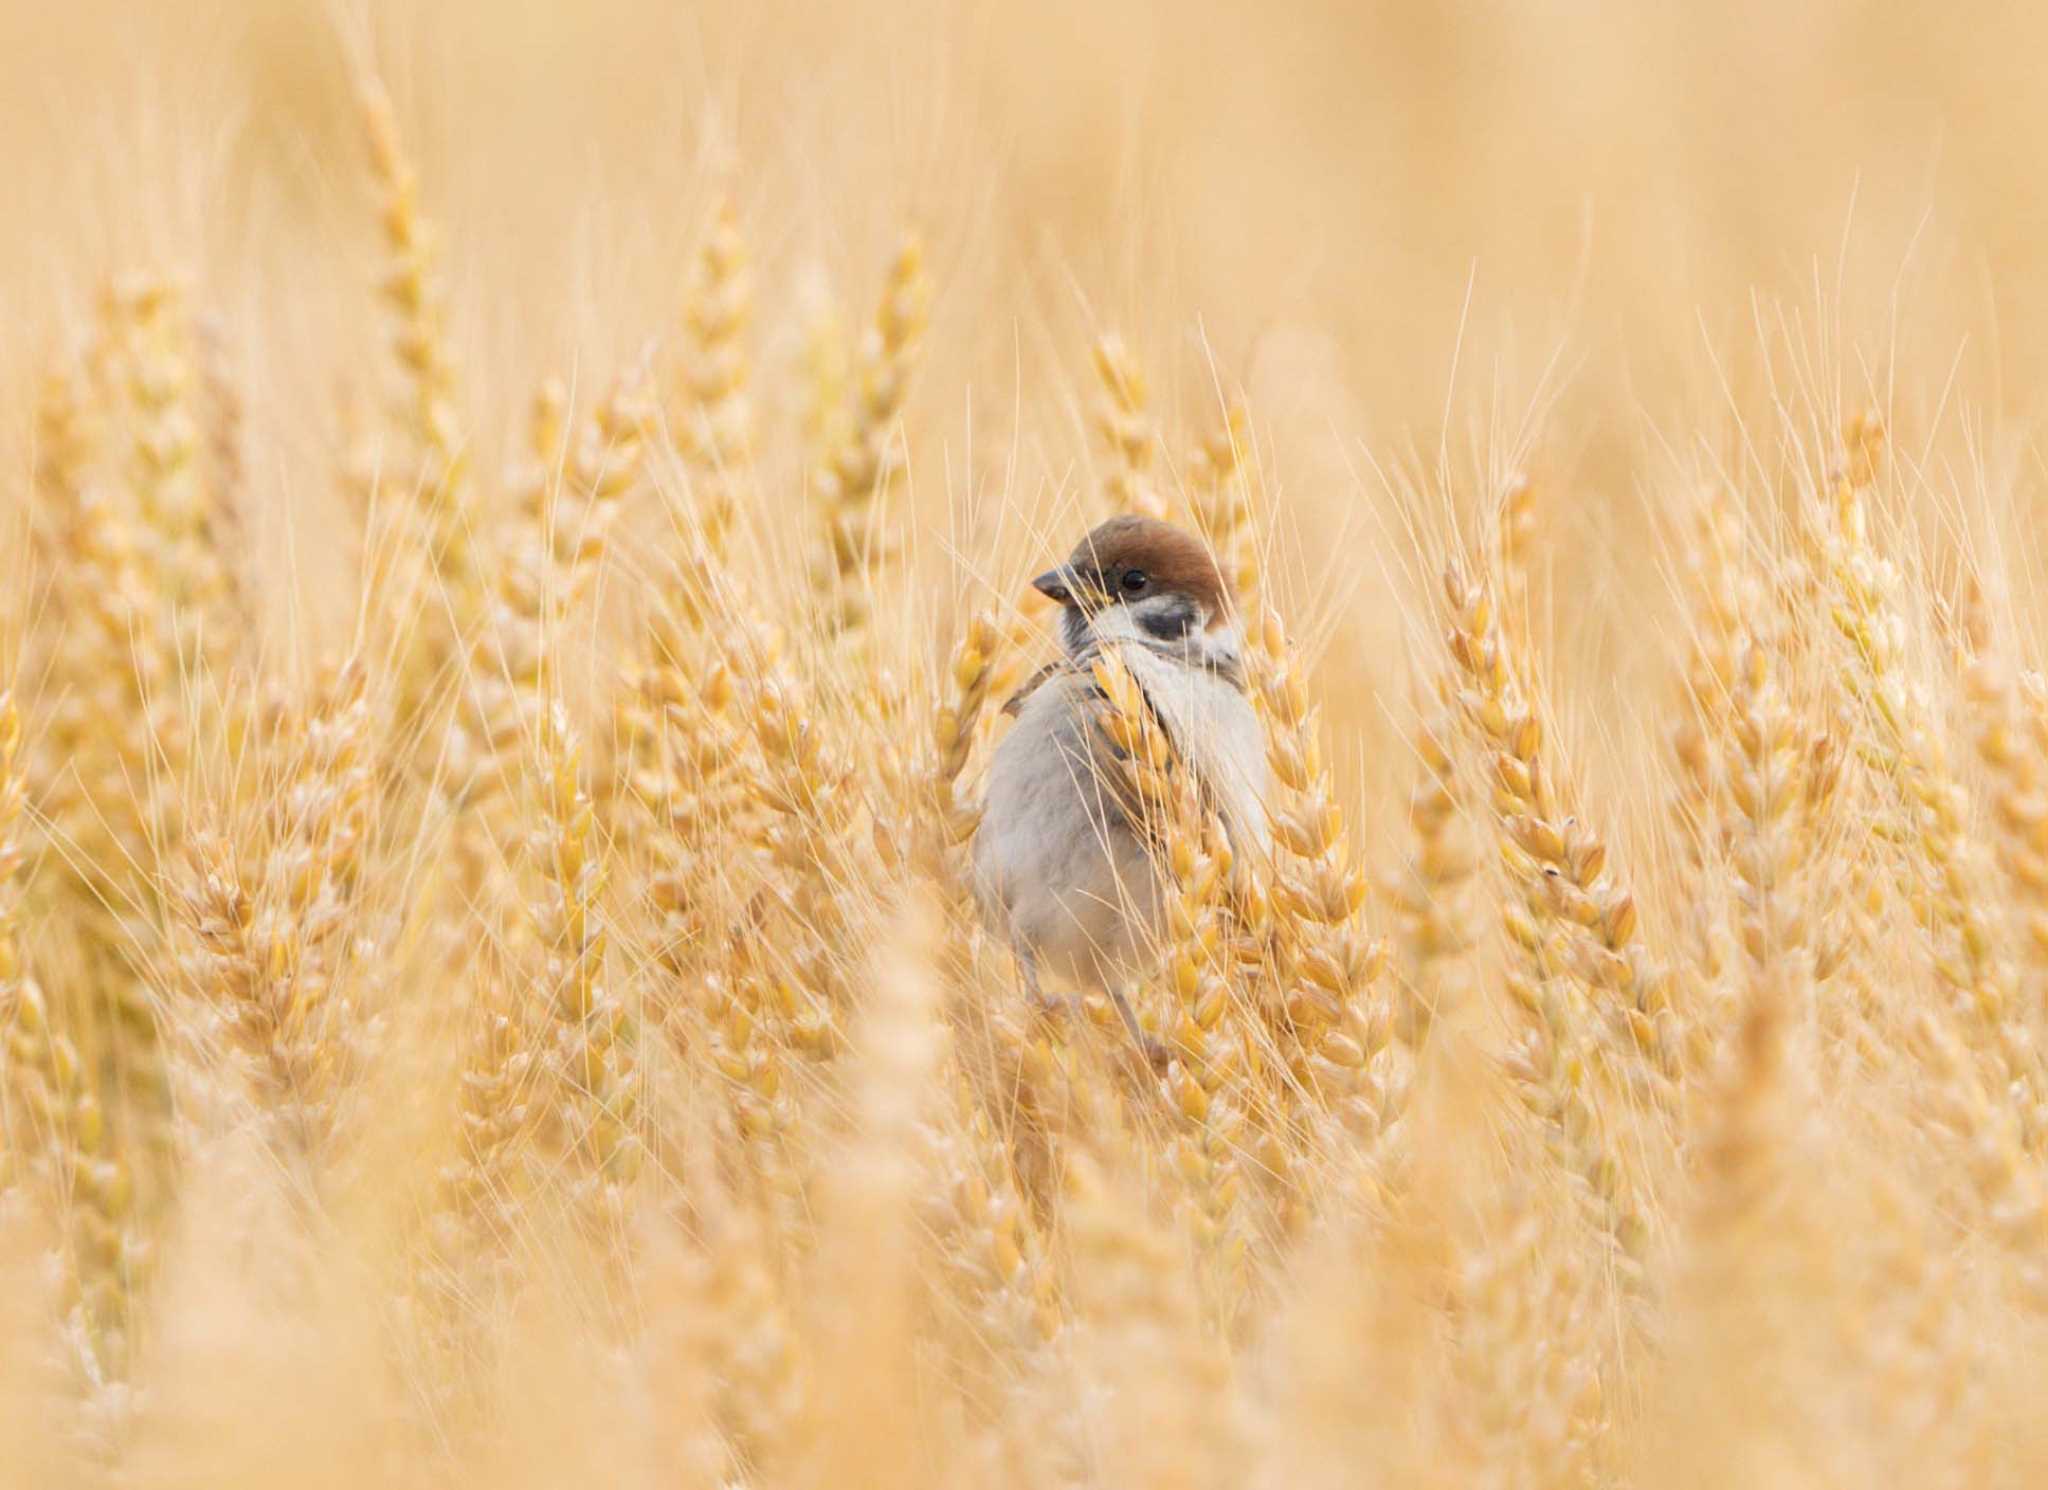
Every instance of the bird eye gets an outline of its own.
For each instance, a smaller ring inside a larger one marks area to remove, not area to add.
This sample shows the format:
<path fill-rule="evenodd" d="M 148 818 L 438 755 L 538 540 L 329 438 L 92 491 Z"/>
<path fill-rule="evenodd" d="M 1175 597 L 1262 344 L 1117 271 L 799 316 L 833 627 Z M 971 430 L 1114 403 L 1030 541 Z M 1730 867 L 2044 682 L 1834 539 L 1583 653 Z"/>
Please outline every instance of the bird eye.
<path fill-rule="evenodd" d="M 1149 583 L 1149 578 L 1145 572 L 1139 569 L 1129 569 L 1124 572 L 1120 581 L 1121 587 L 1126 594 L 1135 595 L 1142 593 Z"/>

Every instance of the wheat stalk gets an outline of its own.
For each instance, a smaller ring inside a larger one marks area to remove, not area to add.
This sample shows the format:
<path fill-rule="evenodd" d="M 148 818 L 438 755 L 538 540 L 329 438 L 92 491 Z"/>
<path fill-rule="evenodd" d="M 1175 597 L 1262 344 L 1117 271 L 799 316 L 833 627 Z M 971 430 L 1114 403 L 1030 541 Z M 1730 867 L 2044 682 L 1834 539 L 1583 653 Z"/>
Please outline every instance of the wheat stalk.
<path fill-rule="evenodd" d="M 1164 730 L 1120 652 L 1105 646 L 1092 663 L 1093 679 L 1103 704 L 1098 722 L 1118 763 L 1142 830 L 1156 840 L 1155 862 L 1166 889 L 1160 965 L 1148 982 L 1159 1000 L 1130 1031 L 1168 1059 L 1160 1076 L 1161 1091 L 1186 1128 L 1169 1143 L 1168 1156 L 1194 1196 L 1196 1243 L 1212 1275 L 1211 1292 L 1229 1314 L 1242 1294 L 1249 1241 L 1240 1205 L 1244 1182 L 1240 1157 L 1252 1141 L 1253 1108 L 1261 1104 L 1260 1056 L 1244 1005 L 1232 994 L 1225 964 L 1230 936 L 1231 851 L 1220 818 L 1203 800 L 1190 770 L 1176 760 Z"/>
<path fill-rule="evenodd" d="M 676 403 L 680 445 L 703 486 L 696 494 L 696 516 L 705 544 L 713 555 L 723 557 L 739 512 L 740 484 L 754 444 L 754 413 L 748 390 L 750 368 L 746 344 L 753 310 L 753 282 L 746 245 L 735 207 L 729 199 L 721 205 L 694 267 L 684 318 L 691 348 L 680 374 Z"/>
<path fill-rule="evenodd" d="M 1844 457 L 1829 475 L 1824 553 L 1832 619 L 1847 648 L 1846 683 L 1861 706 L 1885 775 L 1894 783 L 1907 824 L 1908 845 L 1926 869 L 1929 919 L 1940 934 L 1934 968 L 1951 990 L 1955 1017 L 1982 1058 L 2019 1102 L 2022 1141 L 2032 1150 L 2048 1139 L 2048 1082 L 2029 1028 L 2017 1014 L 2010 970 L 1984 909 L 1985 898 L 1976 851 L 1967 834 L 1967 796 L 1948 765 L 1945 748 L 1924 704 L 1903 672 L 1903 620 L 1892 597 L 1897 571 L 1870 543 L 1865 495 L 1877 478 L 1884 444 L 1883 425 L 1862 416 L 1850 419 L 1843 432 Z"/>
<path fill-rule="evenodd" d="M 6 1150 L 0 1154 L 0 1193 L 29 1178 L 39 1184 L 47 1201 L 59 1207 L 63 1225 L 61 1295 L 76 1366 L 88 1391 L 98 1391 L 123 1380 L 129 1369 L 136 1300 L 150 1256 L 132 1226 L 133 1176 L 122 1155 L 111 1149 L 102 1107 L 75 1044 L 51 1023 L 50 1005 L 26 964 L 21 941 L 27 790 L 20 715 L 11 690 L 0 690 L 0 1036 L 0 1092 Z"/>
<path fill-rule="evenodd" d="M 1100 396 L 1093 412 L 1094 427 L 1110 466 L 1102 482 L 1102 500 L 1106 516 L 1128 513 L 1159 519 L 1169 517 L 1169 507 L 1151 472 L 1159 454 L 1159 434 L 1149 409 L 1148 385 L 1141 366 L 1122 337 L 1112 331 L 1097 339 L 1091 351 Z"/>
<path fill-rule="evenodd" d="M 1602 1225 L 1627 1257 L 1640 1257 L 1649 1234 L 1632 1193 L 1639 1185 L 1614 1154 L 1607 1121 L 1587 1087 L 1586 1062 L 1603 1038 L 1612 1041 L 1613 1022 L 1592 1005 L 1588 984 L 1572 967 L 1572 948 L 1590 940 L 1594 953 L 1619 961 L 1635 930 L 1634 901 L 1604 876 L 1605 848 L 1558 809 L 1541 757 L 1542 725 L 1520 691 L 1485 589 L 1452 570 L 1444 578 L 1453 616 L 1448 645 L 1466 684 L 1460 694 L 1461 707 L 1493 789 L 1496 838 L 1521 903 L 1502 907 L 1509 938 L 1526 954 L 1528 971 L 1510 983 L 1511 990 L 1539 1027 L 1511 1065 L 1524 1101 L 1549 1130 L 1557 1157 L 1584 1184 Z M 1652 1011 L 1621 1005 L 1631 1069 L 1641 1069 L 1641 1053 L 1665 1047 Z"/>
<path fill-rule="evenodd" d="M 836 630 L 859 633 L 869 623 L 875 575 L 897 561 L 900 541 L 892 527 L 891 496 L 902 475 L 904 460 L 898 425 L 926 330 L 931 291 L 920 238 L 907 236 L 894 256 L 873 322 L 860 345 L 850 415 L 815 483 L 819 503 L 822 550 L 814 578 Z"/>
<path fill-rule="evenodd" d="M 358 659 L 335 668 L 305 703 L 284 710 L 273 746 L 276 776 L 265 783 L 259 817 L 247 826 L 225 821 L 195 833 L 189 846 L 191 867 L 172 900 L 182 937 L 178 963 L 186 986 L 216 1012 L 221 1036 L 250 1066 L 262 1112 L 276 1127 L 280 1147 L 294 1157 L 325 1165 L 348 1123 L 350 1090 L 366 1058 L 364 1016 L 354 1007 L 349 991 L 350 916 L 375 805 L 367 673 Z"/>

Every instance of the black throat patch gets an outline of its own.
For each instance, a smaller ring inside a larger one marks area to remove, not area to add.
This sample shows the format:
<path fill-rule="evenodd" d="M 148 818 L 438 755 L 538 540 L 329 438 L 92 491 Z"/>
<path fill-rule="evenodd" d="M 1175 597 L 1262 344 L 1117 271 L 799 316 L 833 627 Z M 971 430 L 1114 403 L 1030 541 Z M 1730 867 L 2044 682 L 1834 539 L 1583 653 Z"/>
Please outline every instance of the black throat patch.
<path fill-rule="evenodd" d="M 1165 605 L 1151 604 L 1132 608 L 1139 628 L 1148 635 L 1163 641 L 1183 641 L 1198 622 L 1198 613 L 1193 601 L 1176 595 Z"/>

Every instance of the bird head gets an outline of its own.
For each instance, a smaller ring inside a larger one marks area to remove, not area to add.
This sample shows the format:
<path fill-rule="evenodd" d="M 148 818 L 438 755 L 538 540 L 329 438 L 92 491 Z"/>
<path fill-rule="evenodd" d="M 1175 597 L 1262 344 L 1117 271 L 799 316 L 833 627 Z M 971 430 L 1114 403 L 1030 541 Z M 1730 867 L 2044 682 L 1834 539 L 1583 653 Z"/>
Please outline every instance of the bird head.
<path fill-rule="evenodd" d="M 1193 533 L 1159 520 L 1122 515 L 1105 522 L 1084 537 L 1064 563 L 1032 580 L 1035 588 L 1062 607 L 1062 634 L 1069 653 L 1079 654 L 1098 642 L 1131 641 L 1157 649 L 1181 644 L 1198 653 L 1223 645 L 1236 632 L 1232 592 L 1207 547 Z"/>

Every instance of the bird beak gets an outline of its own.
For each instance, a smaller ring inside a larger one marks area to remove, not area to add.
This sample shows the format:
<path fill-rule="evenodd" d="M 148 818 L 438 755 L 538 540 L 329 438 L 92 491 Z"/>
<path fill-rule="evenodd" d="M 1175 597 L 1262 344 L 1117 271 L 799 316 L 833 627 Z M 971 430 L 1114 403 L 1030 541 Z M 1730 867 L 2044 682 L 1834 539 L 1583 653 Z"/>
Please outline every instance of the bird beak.
<path fill-rule="evenodd" d="M 1043 573 L 1031 582 L 1034 589 L 1059 605 L 1065 606 L 1074 603 L 1075 586 L 1067 568 L 1061 567 Z"/>

